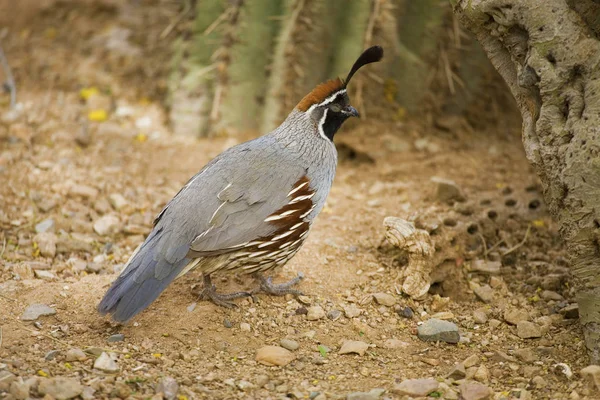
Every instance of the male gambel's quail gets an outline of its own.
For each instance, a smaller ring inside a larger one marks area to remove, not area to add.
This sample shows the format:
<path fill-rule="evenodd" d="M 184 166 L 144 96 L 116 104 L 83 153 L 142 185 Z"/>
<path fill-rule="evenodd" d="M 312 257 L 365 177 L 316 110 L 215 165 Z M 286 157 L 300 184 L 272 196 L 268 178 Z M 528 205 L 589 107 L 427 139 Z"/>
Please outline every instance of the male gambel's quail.
<path fill-rule="evenodd" d="M 97 308 L 101 314 L 111 313 L 116 321 L 125 322 L 143 310 L 158 297 L 171 281 L 194 268 L 200 269 L 204 282 L 203 297 L 223 306 L 232 307 L 228 300 L 252 294 L 241 292 L 224 295 L 216 293 L 210 278 L 211 274 L 227 272 L 254 274 L 260 282 L 260 289 L 270 294 L 300 293 L 290 288 L 302 279 L 301 274 L 290 282 L 276 285 L 261 274 L 283 265 L 295 255 L 306 238 L 311 224 L 324 205 L 335 175 L 337 154 L 333 141 L 334 135 L 346 119 L 359 114 L 349 103 L 346 87 L 355 72 L 364 65 L 381 60 L 384 50 L 377 45 L 364 51 L 354 64 L 345 81 L 338 78 L 319 85 L 302 99 L 281 125 L 269 134 L 235 146 L 223 152 L 210 162 L 185 185 L 165 207 L 154 221 L 154 228 L 141 246 L 133 253 L 124 270 L 107 292 Z"/>

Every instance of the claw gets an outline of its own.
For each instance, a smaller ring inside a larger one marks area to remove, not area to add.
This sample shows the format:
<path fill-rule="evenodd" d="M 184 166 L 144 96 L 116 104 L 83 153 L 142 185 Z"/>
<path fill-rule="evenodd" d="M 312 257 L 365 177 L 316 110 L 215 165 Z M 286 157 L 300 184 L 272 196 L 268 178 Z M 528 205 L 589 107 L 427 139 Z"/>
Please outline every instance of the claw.
<path fill-rule="evenodd" d="M 216 292 L 216 286 L 212 283 L 209 275 L 204 275 L 203 279 L 204 283 L 204 287 L 198 295 L 200 299 L 205 300 L 209 300 L 218 305 L 227 308 L 234 308 L 239 306 L 227 300 L 231 300 L 244 297 L 253 297 L 252 293 L 243 291 L 226 294 L 220 294 Z"/>
<path fill-rule="evenodd" d="M 268 277 L 266 278 L 260 274 L 257 274 L 256 276 L 260 283 L 260 287 L 252 291 L 253 294 L 261 292 L 264 292 L 268 294 L 278 296 L 282 296 L 287 294 L 291 294 L 295 296 L 304 295 L 301 291 L 293 289 L 291 287 L 298 284 L 304 277 L 304 273 L 299 273 L 297 277 L 294 278 L 288 282 L 277 284 L 272 283 L 272 277 Z"/>

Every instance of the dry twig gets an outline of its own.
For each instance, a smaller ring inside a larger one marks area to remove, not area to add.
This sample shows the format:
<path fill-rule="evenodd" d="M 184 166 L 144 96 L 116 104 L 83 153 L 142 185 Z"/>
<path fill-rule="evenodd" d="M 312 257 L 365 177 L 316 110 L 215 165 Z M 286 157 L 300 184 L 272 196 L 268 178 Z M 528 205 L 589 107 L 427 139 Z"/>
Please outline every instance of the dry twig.
<path fill-rule="evenodd" d="M 191 2 L 190 0 L 186 0 L 185 3 L 184 8 L 174 21 L 167 26 L 160 35 L 158 38 L 162 40 L 166 38 L 172 31 L 185 17 L 191 10 L 192 9 Z"/>
<path fill-rule="evenodd" d="M 529 225 L 526 232 L 525 236 L 522 241 L 517 244 L 506 251 L 502 254 L 504 256 L 516 250 L 525 244 L 528 238 L 531 226 L 532 225 Z"/>

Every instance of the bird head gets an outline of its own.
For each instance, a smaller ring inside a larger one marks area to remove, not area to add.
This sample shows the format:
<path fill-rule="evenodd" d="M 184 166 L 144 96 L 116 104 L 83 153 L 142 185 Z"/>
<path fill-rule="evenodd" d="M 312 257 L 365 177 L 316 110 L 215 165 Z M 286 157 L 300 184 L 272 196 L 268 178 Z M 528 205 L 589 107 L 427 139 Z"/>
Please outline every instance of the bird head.
<path fill-rule="evenodd" d="M 351 79 L 358 69 L 367 64 L 380 61 L 383 56 L 383 49 L 379 46 L 374 46 L 365 50 L 358 58 L 352 67 L 345 80 L 338 78 L 327 81 L 318 85 L 299 102 L 296 108 L 311 118 L 317 127 L 321 137 L 328 140 L 333 140 L 334 136 L 345 120 L 351 117 L 358 117 L 360 113 L 351 105 L 347 90 L 347 86 Z"/>

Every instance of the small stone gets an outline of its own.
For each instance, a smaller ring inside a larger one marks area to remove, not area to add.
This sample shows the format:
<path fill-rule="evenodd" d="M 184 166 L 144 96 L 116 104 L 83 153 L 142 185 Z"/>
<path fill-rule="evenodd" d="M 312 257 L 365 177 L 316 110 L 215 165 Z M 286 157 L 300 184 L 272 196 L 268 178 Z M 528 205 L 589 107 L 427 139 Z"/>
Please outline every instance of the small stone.
<path fill-rule="evenodd" d="M 341 316 L 342 312 L 336 309 L 333 309 L 327 312 L 327 318 L 333 321 L 334 321 L 338 320 Z"/>
<path fill-rule="evenodd" d="M 563 296 L 558 293 L 554 291 L 546 290 L 545 290 L 540 293 L 540 297 L 545 300 L 548 300 L 561 301 L 564 299 Z"/>
<path fill-rule="evenodd" d="M 540 338 L 542 335 L 542 330 L 540 326 L 534 323 L 527 321 L 521 321 L 517 323 L 517 335 L 521 338 L 525 339 L 532 338 Z"/>
<path fill-rule="evenodd" d="M 243 323 L 240 323 L 240 330 L 244 332 L 250 332 L 251 330 L 251 325 L 245 322 L 241 322 Z"/>
<path fill-rule="evenodd" d="M 9 392 L 15 399 L 20 400 L 24 400 L 29 398 L 30 384 L 26 383 L 20 377 L 19 380 L 16 380 L 11 383 Z"/>
<path fill-rule="evenodd" d="M 237 388 L 245 392 L 251 390 L 255 388 L 255 385 L 248 381 L 244 380 L 239 380 L 241 381 L 237 382 Z"/>
<path fill-rule="evenodd" d="M 280 346 L 288 350 L 293 351 L 297 350 L 299 347 L 300 346 L 298 342 L 293 340 L 284 338 L 280 340 Z"/>
<path fill-rule="evenodd" d="M 17 378 L 14 374 L 9 371 L 4 370 L 0 370 L 0 392 L 3 391 L 8 391 L 13 381 L 15 381 Z"/>
<path fill-rule="evenodd" d="M 72 196 L 80 197 L 88 199 L 93 199 L 97 197 L 98 195 L 98 190 L 92 187 L 85 185 L 74 185 L 69 189 L 69 194 Z"/>
<path fill-rule="evenodd" d="M 35 269 L 34 272 L 36 278 L 48 281 L 52 281 L 57 279 L 57 278 L 52 272 L 44 270 L 39 270 Z"/>
<path fill-rule="evenodd" d="M 488 319 L 487 315 L 485 311 L 481 309 L 478 309 L 473 312 L 473 319 L 475 323 L 481 324 L 485 324 L 488 320 Z"/>
<path fill-rule="evenodd" d="M 554 372 L 559 376 L 565 378 L 568 380 L 572 379 L 573 374 L 572 370 L 568 364 L 564 363 L 558 363 L 554 365 L 553 366 Z"/>
<path fill-rule="evenodd" d="M 119 372 L 119 368 L 116 362 L 110 355 L 103 351 L 100 356 L 95 360 L 94 364 L 94 368 L 108 373 L 114 373 Z"/>
<path fill-rule="evenodd" d="M 418 397 L 424 397 L 438 389 L 439 385 L 438 381 L 432 378 L 427 378 L 423 379 L 408 379 L 403 381 L 399 384 L 397 384 L 393 387 L 392 391 L 396 394 Z"/>
<path fill-rule="evenodd" d="M 500 270 L 502 265 L 500 261 L 496 261 L 474 260 L 471 265 L 471 271 L 478 272 L 491 275 L 496 275 L 500 274 Z"/>
<path fill-rule="evenodd" d="M 255 383 L 256 387 L 261 388 L 268 384 L 270 381 L 270 380 L 269 376 L 265 375 L 258 375 L 255 379 Z"/>
<path fill-rule="evenodd" d="M 107 338 L 107 342 L 111 343 L 116 342 L 120 342 L 124 340 L 124 334 L 113 334 Z"/>
<path fill-rule="evenodd" d="M 578 319 L 579 317 L 579 308 L 577 303 L 574 303 L 567 306 L 560 310 L 560 314 L 563 315 L 565 319 Z"/>
<path fill-rule="evenodd" d="M 363 356 L 366 351 L 369 347 L 369 345 L 363 341 L 359 341 L 347 340 L 342 345 L 340 351 L 339 349 L 339 354 L 357 354 Z"/>
<path fill-rule="evenodd" d="M 373 297 L 377 303 L 381 305 L 390 307 L 396 304 L 396 300 L 394 296 L 386 293 L 375 293 L 377 294 L 373 294 Z"/>
<path fill-rule="evenodd" d="M 465 368 L 470 368 L 480 363 L 480 359 L 478 355 L 474 354 L 470 356 L 463 361 L 463 364 Z"/>
<path fill-rule="evenodd" d="M 374 389 L 373 389 L 368 392 L 357 392 L 351 393 L 346 396 L 346 400 L 377 400 L 385 393 L 385 389 L 380 388 L 376 388 Z"/>
<path fill-rule="evenodd" d="M 116 211 L 120 211 L 128 205 L 128 201 L 120 194 L 116 193 L 109 195 L 109 201 L 112 206 Z"/>
<path fill-rule="evenodd" d="M 511 308 L 507 308 L 504 313 L 504 320 L 508 323 L 512 325 L 517 325 L 520 321 L 529 321 L 529 315 L 527 311 L 521 309 Z"/>
<path fill-rule="evenodd" d="M 383 347 L 387 349 L 395 349 L 406 348 L 410 347 L 410 343 L 405 342 L 397 339 L 391 338 L 389 339 L 388 339 L 384 342 Z"/>
<path fill-rule="evenodd" d="M 44 316 L 55 315 L 57 310 L 44 304 L 33 304 L 28 306 L 20 318 L 23 321 L 36 321 L 39 317 Z"/>
<path fill-rule="evenodd" d="M 500 320 L 494 319 L 490 319 L 488 324 L 491 330 L 494 330 L 499 327 L 502 323 Z"/>
<path fill-rule="evenodd" d="M 343 307 L 344 309 L 344 313 L 347 318 L 353 318 L 358 317 L 361 313 L 362 311 L 356 304 L 352 303 L 348 305 Z"/>
<path fill-rule="evenodd" d="M 225 328 L 229 328 L 228 329 L 233 327 L 233 326 L 232 322 L 228 319 L 224 319 L 223 324 Z"/>
<path fill-rule="evenodd" d="M 535 353 L 532 349 L 528 348 L 521 348 L 523 349 L 518 349 L 514 351 L 515 356 L 520 360 L 524 362 L 531 363 L 532 363 L 537 360 L 537 357 Z"/>
<path fill-rule="evenodd" d="M 305 295 L 299 295 L 297 298 L 297 300 L 301 303 L 305 305 L 309 305 L 312 304 L 312 301 L 310 297 Z"/>
<path fill-rule="evenodd" d="M 546 380 L 540 376 L 536 376 L 532 378 L 532 384 L 539 389 L 545 387 L 547 384 Z"/>
<path fill-rule="evenodd" d="M 256 361 L 262 364 L 269 365 L 284 366 L 288 364 L 295 359 L 295 357 L 292 352 L 282 347 L 276 346 L 265 346 L 257 350 Z"/>
<path fill-rule="evenodd" d="M 464 379 L 466 376 L 466 371 L 465 367 L 463 363 L 457 363 L 459 364 L 455 364 L 446 377 L 456 380 Z"/>
<path fill-rule="evenodd" d="M 62 351 L 58 350 L 52 350 L 48 352 L 47 352 L 44 358 L 46 361 L 50 361 L 55 359 L 60 353 Z"/>
<path fill-rule="evenodd" d="M 313 306 L 308 308 L 308 312 L 306 318 L 311 321 L 318 320 L 323 318 L 327 315 L 326 314 L 322 307 L 318 305 L 317 306 Z"/>
<path fill-rule="evenodd" d="M 491 398 L 492 392 L 490 388 L 484 385 L 479 383 L 469 382 L 465 382 L 459 386 L 460 395 L 462 400 L 487 400 Z"/>
<path fill-rule="evenodd" d="M 82 361 L 86 360 L 87 356 L 86 355 L 81 349 L 77 348 L 73 348 L 68 350 L 66 354 L 65 359 L 67 362 Z"/>
<path fill-rule="evenodd" d="M 55 378 L 41 379 L 38 386 L 38 392 L 42 395 L 48 395 L 57 400 L 67 400 L 79 396 L 83 391 L 83 387 L 77 379 L 61 377 L 53 377 Z"/>
<path fill-rule="evenodd" d="M 581 370 L 581 375 L 588 383 L 591 388 L 596 391 L 600 391 L 600 365 L 589 365 Z"/>
<path fill-rule="evenodd" d="M 156 393 L 162 393 L 164 399 L 171 400 L 175 399 L 179 390 L 179 386 L 177 382 L 174 378 L 170 377 L 163 377 L 160 381 L 156 387 Z"/>
<path fill-rule="evenodd" d="M 57 250 L 57 244 L 58 238 L 54 233 L 50 232 L 42 232 L 34 236 L 33 240 L 37 245 L 39 249 L 41 255 L 44 257 L 54 258 L 56 254 Z"/>
<path fill-rule="evenodd" d="M 111 391 L 111 396 L 115 396 L 121 399 L 126 399 L 131 395 L 132 391 L 131 388 L 125 383 L 120 381 L 115 383 L 115 386 L 112 392 Z"/>
<path fill-rule="evenodd" d="M 485 303 L 491 303 L 493 300 L 494 294 L 494 290 L 488 285 L 478 286 L 478 285 L 473 287 L 473 291 L 476 296 L 482 301 Z"/>
<path fill-rule="evenodd" d="M 450 298 L 448 297 L 442 297 L 437 294 L 433 296 L 432 302 L 430 308 L 432 312 L 439 312 L 447 308 L 450 302 Z"/>
<path fill-rule="evenodd" d="M 441 341 L 449 343 L 458 343 L 460 339 L 459 329 L 454 323 L 447 321 L 432 318 L 426 321 L 417 328 L 417 334 L 419 338 L 424 341 Z"/>
<path fill-rule="evenodd" d="M 482 364 L 479 367 L 476 371 L 473 377 L 475 380 L 483 383 L 487 383 L 489 381 L 490 377 L 489 371 L 486 366 Z"/>
<path fill-rule="evenodd" d="M 465 200 L 465 198 L 461 190 L 457 184 L 453 181 L 446 179 L 438 177 L 431 177 L 431 182 L 435 184 L 436 196 L 439 201 L 444 202 L 452 202 L 456 201 L 461 202 Z"/>
<path fill-rule="evenodd" d="M 397 310 L 397 314 L 402 317 L 409 319 L 413 318 L 414 314 L 414 312 L 411 308 L 407 306 L 408 307 L 402 307 L 398 309 Z"/>
<path fill-rule="evenodd" d="M 54 220 L 49 218 L 42 221 L 37 224 L 36 223 L 35 229 L 36 233 L 54 232 L 55 228 L 55 224 Z"/>
<path fill-rule="evenodd" d="M 104 215 L 95 221 L 93 225 L 93 229 L 97 234 L 102 236 L 114 234 L 119 231 L 120 222 L 119 218 L 113 215 Z"/>

